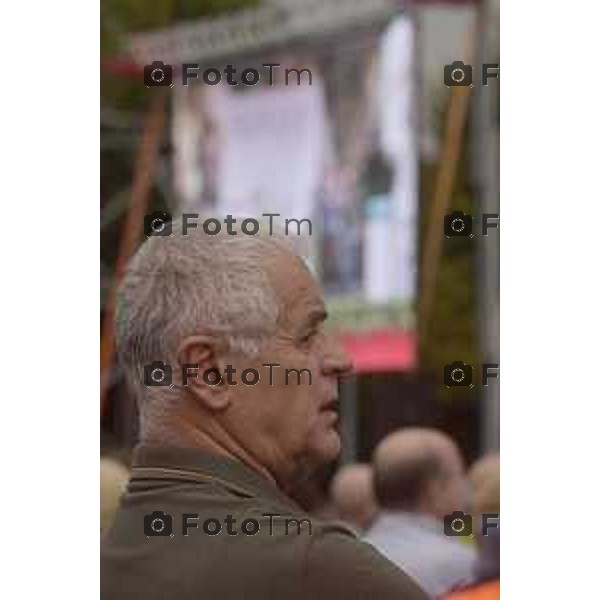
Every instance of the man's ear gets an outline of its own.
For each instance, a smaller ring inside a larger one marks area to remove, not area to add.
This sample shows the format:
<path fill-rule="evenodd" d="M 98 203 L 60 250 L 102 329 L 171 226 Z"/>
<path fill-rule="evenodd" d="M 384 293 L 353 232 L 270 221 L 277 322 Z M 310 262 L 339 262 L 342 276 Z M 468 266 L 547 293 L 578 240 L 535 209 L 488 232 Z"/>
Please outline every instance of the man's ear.
<path fill-rule="evenodd" d="M 225 366 L 225 351 L 224 344 L 210 336 L 201 336 L 190 336 L 183 340 L 178 349 L 177 356 L 180 369 L 182 386 L 207 408 L 213 411 L 226 409 L 230 402 L 229 391 L 224 374 Z"/>

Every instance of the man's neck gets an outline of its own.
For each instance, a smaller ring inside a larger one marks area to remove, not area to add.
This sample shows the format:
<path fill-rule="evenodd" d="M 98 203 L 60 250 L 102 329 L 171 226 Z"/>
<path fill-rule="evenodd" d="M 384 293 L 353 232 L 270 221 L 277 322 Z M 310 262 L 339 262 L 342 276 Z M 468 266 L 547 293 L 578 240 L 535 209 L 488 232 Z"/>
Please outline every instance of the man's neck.
<path fill-rule="evenodd" d="M 189 423 L 180 419 L 175 419 L 176 422 L 172 422 L 167 426 L 161 426 L 161 430 L 150 433 L 144 437 L 141 443 L 156 446 L 167 446 L 185 448 L 195 448 L 226 457 L 240 462 L 260 474 L 280 488 L 276 477 L 249 452 L 238 443 L 229 435 L 222 430 L 219 435 L 214 432 L 208 432 L 190 425 Z"/>

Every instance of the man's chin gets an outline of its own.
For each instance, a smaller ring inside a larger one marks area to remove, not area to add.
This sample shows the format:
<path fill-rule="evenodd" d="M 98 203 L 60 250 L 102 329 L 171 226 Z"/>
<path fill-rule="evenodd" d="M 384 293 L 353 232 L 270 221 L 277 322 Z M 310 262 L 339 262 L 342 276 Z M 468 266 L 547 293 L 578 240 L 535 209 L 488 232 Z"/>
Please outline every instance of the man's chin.
<path fill-rule="evenodd" d="M 332 428 L 329 428 L 321 434 L 317 444 L 315 444 L 314 452 L 316 461 L 321 464 L 325 464 L 334 461 L 339 455 L 341 451 L 341 440 L 340 435 L 336 429 Z"/>

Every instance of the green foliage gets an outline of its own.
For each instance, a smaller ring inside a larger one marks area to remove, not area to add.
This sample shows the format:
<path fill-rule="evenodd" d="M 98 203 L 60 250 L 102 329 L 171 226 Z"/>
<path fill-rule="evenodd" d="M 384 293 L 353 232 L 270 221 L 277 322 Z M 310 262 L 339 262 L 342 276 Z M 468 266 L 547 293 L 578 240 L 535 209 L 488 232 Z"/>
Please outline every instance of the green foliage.
<path fill-rule="evenodd" d="M 151 4 L 144 0 L 101 0 L 101 53 L 103 57 L 116 56 L 124 50 L 128 34 L 167 28 L 179 22 L 214 16 L 259 5 L 260 0 L 153 0 Z M 120 110 L 141 110 L 146 104 L 149 92 L 138 80 L 128 80 L 112 75 L 101 74 L 101 97 L 104 104 Z"/>
<path fill-rule="evenodd" d="M 154 0 L 150 3 L 146 0 L 101 0 L 101 40 L 103 52 L 108 53 L 118 50 L 121 44 L 123 34 L 134 32 L 149 31 L 168 27 L 173 25 L 177 22 L 215 16 L 221 13 L 233 11 L 258 5 L 260 0 Z"/>

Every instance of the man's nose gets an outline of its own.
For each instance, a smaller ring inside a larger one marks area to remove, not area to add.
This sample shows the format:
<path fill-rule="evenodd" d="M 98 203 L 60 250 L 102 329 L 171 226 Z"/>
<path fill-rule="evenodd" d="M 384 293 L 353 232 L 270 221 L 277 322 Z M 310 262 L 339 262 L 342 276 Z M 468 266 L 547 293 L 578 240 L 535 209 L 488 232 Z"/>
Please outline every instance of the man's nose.
<path fill-rule="evenodd" d="M 340 377 L 348 375 L 352 372 L 354 368 L 351 357 L 347 353 L 342 344 L 334 335 L 330 334 L 327 340 L 326 349 L 323 362 L 323 375 L 332 375 Z"/>

